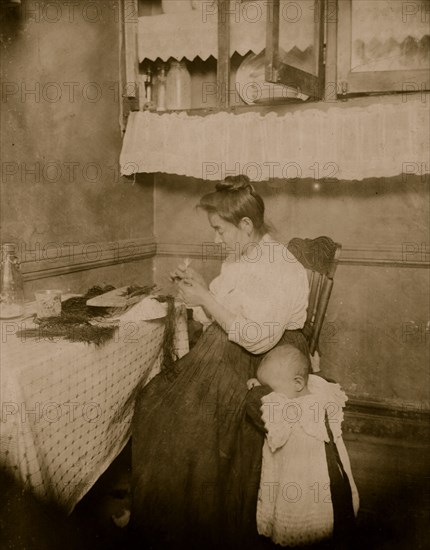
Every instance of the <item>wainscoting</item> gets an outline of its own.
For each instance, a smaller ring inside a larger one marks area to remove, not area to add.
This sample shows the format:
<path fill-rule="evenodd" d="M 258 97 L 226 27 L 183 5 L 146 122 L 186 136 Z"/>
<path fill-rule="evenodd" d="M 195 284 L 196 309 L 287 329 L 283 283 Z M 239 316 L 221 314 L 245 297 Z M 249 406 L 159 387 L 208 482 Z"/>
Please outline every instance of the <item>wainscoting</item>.
<path fill-rule="evenodd" d="M 22 243 L 17 245 L 17 254 L 21 261 L 26 298 L 32 299 L 34 292 L 39 289 L 48 288 L 59 288 L 66 292 L 83 292 L 93 285 L 100 285 L 111 284 L 115 286 L 123 286 L 129 284 L 147 284 L 152 283 L 153 277 L 152 269 L 156 248 L 154 237 L 150 237 L 108 242 L 88 242 L 84 243 L 74 242 L 57 243 L 53 242 L 42 245 L 35 244 L 30 247 Z"/>
<path fill-rule="evenodd" d="M 339 264 L 348 265 L 397 267 L 430 268 L 430 250 L 427 243 L 422 243 L 406 242 L 400 245 L 395 245 L 389 246 L 365 244 L 366 245 L 343 245 Z M 205 261 L 210 260 L 217 260 L 221 259 L 223 254 L 220 246 L 207 242 L 202 244 L 188 243 L 190 244 L 158 242 L 157 245 L 157 257 L 191 257 Z"/>

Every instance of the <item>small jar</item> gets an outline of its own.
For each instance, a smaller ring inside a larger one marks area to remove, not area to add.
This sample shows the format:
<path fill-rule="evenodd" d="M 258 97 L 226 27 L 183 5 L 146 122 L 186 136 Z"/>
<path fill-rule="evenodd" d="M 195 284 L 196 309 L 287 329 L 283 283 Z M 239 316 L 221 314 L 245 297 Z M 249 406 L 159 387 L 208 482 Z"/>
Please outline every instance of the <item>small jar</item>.
<path fill-rule="evenodd" d="M 166 80 L 166 106 L 168 110 L 183 110 L 191 108 L 191 76 L 184 61 L 179 62 L 174 60 L 170 64 L 170 68 Z"/>

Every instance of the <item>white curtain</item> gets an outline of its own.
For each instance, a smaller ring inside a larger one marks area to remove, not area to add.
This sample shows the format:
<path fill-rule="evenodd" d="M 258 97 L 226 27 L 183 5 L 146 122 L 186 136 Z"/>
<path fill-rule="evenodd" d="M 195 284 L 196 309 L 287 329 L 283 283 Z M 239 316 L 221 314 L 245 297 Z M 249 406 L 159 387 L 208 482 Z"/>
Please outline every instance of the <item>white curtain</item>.
<path fill-rule="evenodd" d="M 237 114 L 222 112 L 205 116 L 190 116 L 185 113 L 172 113 L 132 112 L 129 117 L 120 160 L 122 174 L 161 172 L 211 180 L 219 180 L 230 174 L 246 173 L 252 181 L 262 181 L 277 178 L 313 178 L 318 180 L 324 178 L 358 180 L 370 177 L 388 177 L 406 173 L 429 173 L 429 105 L 418 95 L 388 98 L 377 98 L 371 105 L 369 98 L 334 104 L 331 108 L 328 104 L 303 105 L 281 116 L 274 112 L 262 116 L 256 112 Z"/>
<path fill-rule="evenodd" d="M 195 9 L 191 9 L 191 2 L 188 9 L 182 12 L 139 17 L 138 28 L 138 44 L 139 62 L 146 58 L 154 61 L 159 58 L 166 62 L 170 57 L 178 59 L 186 58 L 192 60 L 197 56 L 204 60 L 211 56 L 217 58 L 218 54 L 217 26 L 218 16 L 217 5 L 209 0 L 204 0 L 194 3 Z M 236 0 L 231 3 L 229 12 L 230 26 L 230 49 L 231 55 L 236 52 L 244 56 L 250 51 L 258 55 L 265 47 L 266 28 L 267 0 L 255 0 L 251 2 L 243 2 Z M 302 53 L 314 43 L 314 0 L 297 0 L 293 2 L 286 0 L 281 0 L 280 13 L 280 47 L 287 52 L 297 47 Z M 185 4 L 187 0 L 179 0 Z"/>

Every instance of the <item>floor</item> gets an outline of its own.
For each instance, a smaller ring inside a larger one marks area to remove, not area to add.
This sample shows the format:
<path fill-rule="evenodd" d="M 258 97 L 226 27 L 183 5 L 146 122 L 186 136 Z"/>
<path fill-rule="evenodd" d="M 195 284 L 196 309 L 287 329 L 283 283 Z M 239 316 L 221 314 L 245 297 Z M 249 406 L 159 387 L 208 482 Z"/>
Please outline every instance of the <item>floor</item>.
<path fill-rule="evenodd" d="M 385 550 L 422 550 L 430 548 L 429 528 L 430 524 L 430 446 L 405 444 L 400 441 L 386 440 L 358 435 L 346 434 L 345 439 L 361 501 L 358 525 L 360 543 L 357 548 Z M 100 543 L 99 547 L 108 549 L 127 548 L 127 530 L 116 526 L 112 519 L 112 515 L 121 515 L 122 510 L 129 508 L 130 447 L 128 447 L 75 510 L 75 516 L 92 523 L 94 530 L 94 543 Z"/>
<path fill-rule="evenodd" d="M 351 461 L 351 466 L 360 496 L 360 510 L 358 520 L 361 548 L 382 550 L 407 549 L 422 550 L 430 548 L 429 526 L 430 522 L 430 449 L 428 445 L 413 445 L 397 441 L 361 436 L 353 436 L 347 435 L 345 441 Z"/>
<path fill-rule="evenodd" d="M 346 434 L 345 439 L 361 501 L 358 523 L 357 549 L 374 550 L 424 550 L 430 547 L 429 527 L 430 523 L 430 470 L 429 465 L 430 445 L 413 445 L 397 441 Z M 127 527 L 116 526 L 112 516 L 118 517 L 117 523 L 126 518 L 122 513 L 130 508 L 130 444 L 117 459 L 78 505 L 73 513 L 67 520 L 26 501 L 11 489 L 3 493 L 6 503 L 0 515 L 0 526 L 6 535 L 0 548 L 5 549 L 45 550 L 58 549 L 124 550 L 135 547 L 130 540 Z"/>

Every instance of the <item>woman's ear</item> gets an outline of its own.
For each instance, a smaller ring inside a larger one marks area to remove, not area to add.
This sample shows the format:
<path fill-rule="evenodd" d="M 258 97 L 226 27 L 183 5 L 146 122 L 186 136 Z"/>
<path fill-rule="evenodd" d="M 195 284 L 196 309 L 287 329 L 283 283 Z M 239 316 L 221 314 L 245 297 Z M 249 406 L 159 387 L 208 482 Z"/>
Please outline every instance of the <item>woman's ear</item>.
<path fill-rule="evenodd" d="M 248 217 L 244 217 L 240 220 L 239 225 L 240 229 L 241 229 L 246 232 L 247 235 L 249 236 L 253 233 L 254 227 L 252 220 Z"/>

